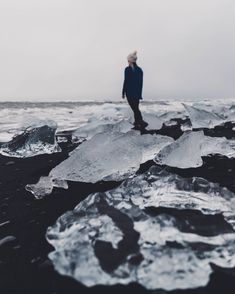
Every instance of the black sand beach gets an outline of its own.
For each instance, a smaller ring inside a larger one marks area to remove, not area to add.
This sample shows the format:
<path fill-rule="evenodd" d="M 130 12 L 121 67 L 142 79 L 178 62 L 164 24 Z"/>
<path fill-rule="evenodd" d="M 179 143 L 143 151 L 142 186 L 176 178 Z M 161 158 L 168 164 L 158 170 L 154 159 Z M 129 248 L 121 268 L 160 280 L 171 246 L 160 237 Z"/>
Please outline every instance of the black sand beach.
<path fill-rule="evenodd" d="M 91 288 L 87 288 L 74 280 L 60 275 L 55 271 L 47 256 L 53 249 L 47 242 L 45 238 L 45 233 L 48 227 L 54 224 L 57 218 L 67 211 L 71 210 L 91 193 L 101 191 L 105 191 L 116 187 L 121 183 L 113 182 L 101 182 L 96 184 L 74 183 L 69 182 L 69 190 L 54 189 L 52 194 L 41 200 L 35 200 L 33 196 L 25 190 L 25 185 L 29 183 L 36 183 L 41 175 L 48 175 L 51 169 L 66 158 L 71 150 L 76 147 L 68 143 L 61 143 L 63 152 L 49 155 L 43 155 L 22 159 L 0 156 L 0 240 L 0 294 L 43 294 L 108 293 L 112 292 L 119 293 L 152 293 L 137 284 L 132 284 L 128 286 L 114 286 L 110 287 L 98 286 Z M 229 159 L 224 156 L 214 155 L 202 158 L 204 163 L 202 167 L 188 169 L 166 168 L 170 171 L 185 177 L 200 176 L 212 182 L 218 183 L 235 193 L 235 159 Z M 181 231 L 200 233 L 205 236 L 211 236 L 219 232 L 233 232 L 232 227 L 225 222 L 222 215 L 206 216 L 199 212 L 187 210 L 180 212 L 174 209 L 167 209 L 160 208 L 153 210 L 149 210 L 149 214 L 157 214 L 165 213 L 176 216 L 181 224 Z M 226 285 L 225 294 L 234 293 L 235 285 L 235 269 L 223 269 L 213 265 L 214 271 L 207 287 L 191 290 L 182 290 L 169 292 L 173 294 L 208 294 L 223 293 Z M 225 136 L 229 138 L 235 137 L 232 124 L 228 124 L 223 127 L 216 128 L 212 130 L 205 130 L 205 134 L 212 136 Z M 156 133 L 178 138 L 182 134 L 179 125 L 166 127 Z M 133 239 L 127 236 L 123 248 L 119 248 L 119 256 L 125 255 L 125 250 L 129 245 L 133 246 Z M 146 171 L 155 162 L 149 161 L 142 165 L 138 173 Z M 101 253 L 97 254 L 101 263 L 105 265 L 108 256 L 102 255 L 105 251 L 101 249 Z M 115 223 L 115 217 L 111 210 L 109 214 Z M 166 293 L 165 291 L 153 291 L 153 293 Z M 115 256 L 109 255 L 110 263 Z M 169 244 L 169 246 L 177 246 L 177 244 Z"/>

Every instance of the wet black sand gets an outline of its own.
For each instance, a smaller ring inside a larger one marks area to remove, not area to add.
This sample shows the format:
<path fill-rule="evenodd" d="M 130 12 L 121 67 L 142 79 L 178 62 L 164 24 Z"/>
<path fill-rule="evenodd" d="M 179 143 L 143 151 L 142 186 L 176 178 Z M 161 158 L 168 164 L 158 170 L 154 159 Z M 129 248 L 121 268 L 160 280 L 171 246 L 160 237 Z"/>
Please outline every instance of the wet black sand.
<path fill-rule="evenodd" d="M 15 294 L 19 293 L 26 294 L 53 294 L 96 293 L 166 293 L 162 291 L 148 291 L 136 284 L 125 286 L 118 286 L 108 287 L 100 286 L 88 288 L 70 278 L 64 277 L 55 272 L 46 255 L 54 249 L 45 241 L 45 233 L 48 226 L 53 225 L 58 217 L 75 206 L 89 194 L 98 191 L 106 191 L 119 185 L 119 183 L 112 182 L 92 184 L 76 183 L 69 183 L 69 190 L 55 189 L 51 195 L 41 200 L 35 200 L 33 196 L 25 190 L 25 184 L 37 182 L 40 176 L 48 174 L 51 169 L 68 156 L 68 152 L 74 148 L 69 144 L 63 143 L 63 153 L 48 155 L 43 155 L 25 159 L 19 159 L 0 156 L 0 241 L 0 278 L 0 294 Z M 204 158 L 204 164 L 201 168 L 182 170 L 175 168 L 167 168 L 171 171 L 185 177 L 200 176 L 213 182 L 217 182 L 235 192 L 235 160 L 216 155 Z M 205 235 L 212 235 L 219 232 L 232 231 L 231 227 L 227 225 L 221 216 L 206 217 L 198 212 L 188 211 L 178 215 L 176 210 L 159 209 L 149 211 L 150 214 L 158 214 L 165 213 L 172 214 L 177 217 L 182 231 L 188 231 L 193 227 L 195 232 Z M 177 291 L 169 292 L 173 294 L 194 294 L 235 293 L 235 269 L 222 269 L 214 266 L 214 272 L 207 287 L 193 290 Z M 179 126 L 170 127 L 157 132 L 169 135 L 176 138 L 181 135 Z M 228 129 L 224 128 L 224 136 L 232 138 L 234 134 L 230 125 Z M 207 135 L 216 136 L 223 136 L 223 130 L 208 131 Z M 127 237 L 125 245 L 118 254 L 125 255 L 124 250 L 133 239 Z M 140 173 L 146 170 L 154 163 L 150 161 L 141 166 Z M 102 249 L 98 255 L 104 268 L 105 266 L 105 256 L 102 257 Z M 169 244 L 169 246 L 177 246 L 177 244 Z M 110 211 L 111 218 L 114 212 Z"/>

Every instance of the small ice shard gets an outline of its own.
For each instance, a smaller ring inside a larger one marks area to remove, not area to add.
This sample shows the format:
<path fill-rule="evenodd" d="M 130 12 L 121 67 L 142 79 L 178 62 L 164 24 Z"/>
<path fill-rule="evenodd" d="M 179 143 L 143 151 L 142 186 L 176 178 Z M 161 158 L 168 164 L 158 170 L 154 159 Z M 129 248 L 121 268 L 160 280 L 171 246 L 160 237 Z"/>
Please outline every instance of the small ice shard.
<path fill-rule="evenodd" d="M 146 121 L 148 124 L 147 129 L 152 130 L 157 130 L 161 129 L 163 124 L 163 120 L 157 116 L 151 113 L 143 113 L 145 112 L 142 113 L 144 121 Z"/>
<path fill-rule="evenodd" d="M 30 192 L 38 199 L 42 198 L 41 195 L 48 195 L 52 192 L 53 188 L 53 184 L 52 179 L 51 177 L 46 177 L 42 176 L 39 181 L 38 183 L 34 184 L 30 184 L 26 185 L 26 190 Z"/>
<path fill-rule="evenodd" d="M 6 143 L 2 143 L 0 147 L 0 153 L 3 155 L 13 157 L 30 157 L 35 156 L 41 154 L 48 154 L 58 152 L 62 151 L 61 150 L 55 139 L 55 134 L 57 126 L 54 121 L 48 120 L 43 121 L 39 120 L 34 122 L 31 126 L 28 126 L 24 128 L 21 134 L 15 136 L 11 141 Z"/>
<path fill-rule="evenodd" d="M 49 177 L 43 176 L 42 176 L 38 182 L 39 183 L 33 184 L 29 184 L 25 186 L 26 190 L 30 192 L 34 195 L 36 199 L 41 199 L 43 196 L 51 194 L 53 187 L 63 188 L 64 189 L 68 189 L 68 186 L 66 181 L 54 179 L 52 177 L 48 176 Z"/>
<path fill-rule="evenodd" d="M 177 125 L 177 121 L 173 120 L 169 120 L 169 121 L 164 122 L 164 125 L 168 127 L 175 126 Z"/>
<path fill-rule="evenodd" d="M 192 126 L 190 121 L 187 121 L 181 125 L 181 129 L 183 132 L 192 130 Z"/>
<path fill-rule="evenodd" d="M 155 162 L 159 164 L 171 166 L 172 167 L 185 168 L 200 167 L 203 163 L 201 156 L 201 145 L 204 138 L 204 134 L 203 131 L 193 132 L 188 131 L 184 133 L 181 137 L 171 144 L 163 148 L 157 155 L 154 159 Z"/>
<path fill-rule="evenodd" d="M 201 128 L 213 128 L 216 126 L 220 125 L 225 122 L 225 119 L 217 114 L 208 111 L 203 109 L 199 109 L 195 107 L 184 104 L 183 104 L 189 115 L 190 119 L 191 122 L 194 129 Z"/>
<path fill-rule="evenodd" d="M 185 179 L 176 175 L 169 173 L 154 165 L 148 172 L 125 181 L 119 187 L 104 193 L 91 194 L 72 211 L 66 213 L 58 219 L 54 226 L 48 228 L 46 236 L 48 242 L 54 246 L 55 250 L 48 255 L 59 273 L 72 277 L 87 286 L 125 284 L 135 282 L 150 290 L 161 289 L 167 290 L 197 288 L 208 284 L 212 270 L 211 263 L 227 268 L 233 268 L 235 264 L 235 234 L 231 227 L 227 232 L 220 231 L 211 233 L 205 236 L 195 233 L 190 222 L 185 221 L 186 231 L 182 230 L 181 220 L 185 217 L 183 209 L 199 210 L 208 215 L 231 212 L 230 202 L 235 199 L 234 194 L 218 185 L 199 178 Z M 179 218 L 164 212 L 153 215 L 147 211 L 146 207 L 166 207 L 183 210 Z"/>
<path fill-rule="evenodd" d="M 140 136 L 139 132 L 131 131 L 125 134 L 116 132 L 117 133 L 100 133 L 96 135 L 89 140 L 83 143 L 70 153 L 70 157 L 51 170 L 48 181 L 43 179 L 44 190 L 36 187 L 38 198 L 50 194 L 52 187 L 54 181 L 62 180 L 63 181 L 74 181 L 95 183 L 102 180 L 107 181 L 119 181 L 134 174 L 139 168 L 140 164 L 151 159 L 165 146 L 173 142 L 172 138 L 166 136 L 145 134 Z"/>
<path fill-rule="evenodd" d="M 7 245 L 12 242 L 16 240 L 16 237 L 14 236 L 7 236 L 1 239 L 0 240 L 0 247 L 2 247 L 6 245 L 7 243 Z"/>
<path fill-rule="evenodd" d="M 171 121 L 175 119 L 186 119 L 187 117 L 187 115 L 185 109 L 182 109 L 182 111 L 174 111 L 170 110 L 165 112 L 166 113 L 162 113 L 159 117 L 163 121 L 165 125 L 168 125 L 170 122 Z"/>

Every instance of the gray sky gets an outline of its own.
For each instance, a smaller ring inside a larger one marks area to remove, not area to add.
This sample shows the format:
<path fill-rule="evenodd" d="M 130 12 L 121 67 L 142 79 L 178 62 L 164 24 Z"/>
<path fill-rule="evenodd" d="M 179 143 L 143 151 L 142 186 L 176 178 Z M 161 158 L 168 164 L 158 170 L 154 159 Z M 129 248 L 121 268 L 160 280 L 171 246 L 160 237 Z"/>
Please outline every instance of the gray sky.
<path fill-rule="evenodd" d="M 139 58 L 138 62 L 144 71 L 144 99 L 212 98 L 235 97 L 235 0 L 96 0 L 0 0 L 0 100 L 35 100 L 44 99 L 48 100 L 95 99 L 119 100 L 121 96 L 123 70 L 126 65 L 126 57 L 130 51 L 137 50 Z"/>

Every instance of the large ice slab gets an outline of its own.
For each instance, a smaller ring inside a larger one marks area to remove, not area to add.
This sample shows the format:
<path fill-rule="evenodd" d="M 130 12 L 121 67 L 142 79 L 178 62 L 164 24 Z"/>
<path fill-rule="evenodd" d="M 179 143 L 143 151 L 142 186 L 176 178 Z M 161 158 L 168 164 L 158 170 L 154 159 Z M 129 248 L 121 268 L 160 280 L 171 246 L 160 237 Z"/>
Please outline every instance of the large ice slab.
<path fill-rule="evenodd" d="M 199 210 L 208 215 L 213 215 L 221 213 L 232 213 L 230 202 L 235 196 L 226 189 L 199 178 L 185 179 L 167 172 L 155 166 L 146 173 L 125 181 L 117 188 L 105 193 L 92 194 L 78 205 L 73 211 L 68 212 L 59 218 L 54 226 L 47 229 L 47 241 L 56 249 L 48 255 L 58 272 L 64 275 L 72 277 L 87 286 L 125 284 L 136 282 L 148 289 L 162 289 L 169 290 L 195 288 L 207 285 L 212 272 L 211 263 L 222 267 L 231 268 L 235 266 L 235 233 L 229 226 L 223 231 L 211 232 L 207 235 L 202 235 L 192 230 L 192 225 L 185 220 L 183 225 L 187 227 L 182 229 L 182 221 L 184 217 L 184 209 Z M 165 212 L 148 213 L 147 207 L 167 207 L 181 210 L 180 219 Z"/>
<path fill-rule="evenodd" d="M 62 151 L 61 150 L 55 139 L 55 133 L 57 128 L 57 124 L 53 121 L 49 120 L 35 120 L 25 126 L 20 134 L 15 136 L 10 142 L 2 143 L 0 146 L 0 153 L 3 155 L 13 157 L 30 157 L 35 156 L 41 154 L 48 154 L 58 152 Z"/>
<path fill-rule="evenodd" d="M 146 135 L 140 135 L 138 131 L 131 131 L 125 134 L 117 132 L 100 133 L 78 146 L 70 155 L 71 156 L 50 171 L 49 177 L 55 180 L 87 182 L 94 183 L 102 180 L 107 181 L 120 181 L 134 174 L 139 168 L 140 164 L 154 158 L 155 155 L 165 146 L 173 142 L 173 139 L 166 136 L 145 134 Z M 34 193 L 34 195 L 38 195 L 38 189 L 38 185 L 27 185 L 27 189 Z M 39 189 L 39 193 L 42 193 L 38 198 L 42 197 L 50 192 L 52 188 L 44 189 L 44 195 L 42 189 Z M 48 183 L 50 187 L 53 183 L 53 181 L 49 181 Z"/>
<path fill-rule="evenodd" d="M 213 128 L 218 125 L 220 125 L 225 122 L 225 118 L 215 113 L 206 110 L 201 108 L 202 109 L 197 108 L 193 106 L 188 106 L 190 105 L 183 104 L 189 115 L 190 119 L 191 122 L 194 129 L 201 128 Z"/>
<path fill-rule="evenodd" d="M 155 162 L 162 165 L 167 165 L 172 167 L 185 168 L 195 168 L 203 165 L 202 156 L 206 156 L 210 154 L 218 154 L 226 156 L 230 158 L 235 158 L 235 140 L 228 140 L 224 137 L 219 138 L 215 137 L 209 137 L 204 135 L 203 131 L 186 131 L 180 138 L 165 147 L 158 153 L 154 159 Z"/>

